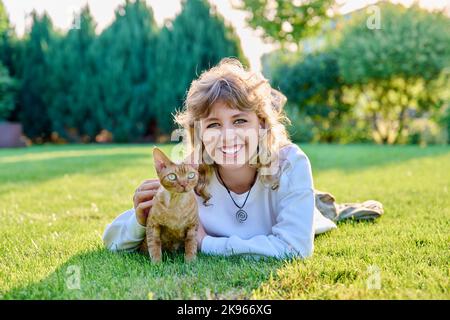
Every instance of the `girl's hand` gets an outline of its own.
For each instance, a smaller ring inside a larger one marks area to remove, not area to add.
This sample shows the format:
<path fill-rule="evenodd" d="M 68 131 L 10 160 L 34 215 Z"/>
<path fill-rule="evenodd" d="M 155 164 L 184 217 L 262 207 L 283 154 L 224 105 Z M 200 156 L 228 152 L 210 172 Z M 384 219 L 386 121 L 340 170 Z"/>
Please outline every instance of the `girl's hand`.
<path fill-rule="evenodd" d="M 134 206 L 137 222 L 143 226 L 145 226 L 149 212 L 153 204 L 153 198 L 157 192 L 158 188 L 160 187 L 160 183 L 158 179 L 150 179 L 144 181 L 136 190 L 134 194 L 133 199 Z"/>
<path fill-rule="evenodd" d="M 203 238 L 207 235 L 201 222 L 199 222 L 199 226 L 197 232 L 197 238 L 196 236 L 197 242 L 197 247 L 198 251 L 201 251 L 201 246 Z"/>

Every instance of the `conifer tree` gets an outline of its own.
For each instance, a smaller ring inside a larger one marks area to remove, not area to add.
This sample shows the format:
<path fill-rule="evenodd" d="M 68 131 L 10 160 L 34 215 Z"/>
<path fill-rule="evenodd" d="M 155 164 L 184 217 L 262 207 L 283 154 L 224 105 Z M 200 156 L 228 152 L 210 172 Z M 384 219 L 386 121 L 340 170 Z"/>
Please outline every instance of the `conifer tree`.
<path fill-rule="evenodd" d="M 51 117 L 52 129 L 64 138 L 71 140 L 80 140 L 83 136 L 85 141 L 92 140 L 99 131 L 99 125 L 96 116 L 92 96 L 95 89 L 92 85 L 94 75 L 93 64 L 95 60 L 92 47 L 96 38 L 95 29 L 96 25 L 87 5 L 74 18 L 73 26 L 63 38 L 52 46 L 49 54 L 51 85 L 48 89 L 52 92 L 48 102 L 49 110 Z"/>
<path fill-rule="evenodd" d="M 117 9 L 115 21 L 101 35 L 96 43 L 94 50 L 96 54 L 96 78 L 95 82 L 96 94 L 94 107 L 97 112 L 97 117 L 104 128 L 113 133 L 114 140 L 120 142 L 135 141 L 145 133 L 151 116 L 154 91 L 154 55 L 157 27 L 153 14 L 153 10 L 142 0 L 131 1 L 127 0 L 125 4 Z"/>
<path fill-rule="evenodd" d="M 186 92 L 189 88 L 191 81 L 199 76 L 201 72 L 215 65 L 224 57 L 237 57 L 244 65 L 248 65 L 248 61 L 245 57 L 241 48 L 240 41 L 233 28 L 224 21 L 223 17 L 218 14 L 215 8 L 210 6 L 209 2 L 205 0 L 188 0 L 182 2 L 182 11 L 175 19 L 164 26 L 159 37 L 157 53 L 157 95 L 155 102 L 158 107 L 157 113 L 158 127 L 162 133 L 169 133 L 174 128 L 172 114 L 182 107 Z"/>
<path fill-rule="evenodd" d="M 31 13 L 32 23 L 31 29 L 25 38 L 23 58 L 21 62 L 21 86 L 19 96 L 21 107 L 20 121 L 23 125 L 25 134 L 30 138 L 40 142 L 44 141 L 49 139 L 51 134 L 51 125 L 46 102 L 46 96 L 49 92 L 49 80 L 48 76 L 49 72 L 47 57 L 48 50 L 56 37 L 51 20 L 46 13 L 39 15 L 34 11 Z"/>

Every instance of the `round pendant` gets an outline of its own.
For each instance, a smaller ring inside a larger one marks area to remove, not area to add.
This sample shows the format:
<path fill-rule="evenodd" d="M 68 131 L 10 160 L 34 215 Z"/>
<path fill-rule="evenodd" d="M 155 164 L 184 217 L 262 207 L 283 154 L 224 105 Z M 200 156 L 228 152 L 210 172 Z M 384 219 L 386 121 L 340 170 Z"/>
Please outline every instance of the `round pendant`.
<path fill-rule="evenodd" d="M 247 220 L 247 215 L 246 211 L 245 211 L 241 209 L 236 212 L 236 218 L 239 223 L 242 223 Z"/>

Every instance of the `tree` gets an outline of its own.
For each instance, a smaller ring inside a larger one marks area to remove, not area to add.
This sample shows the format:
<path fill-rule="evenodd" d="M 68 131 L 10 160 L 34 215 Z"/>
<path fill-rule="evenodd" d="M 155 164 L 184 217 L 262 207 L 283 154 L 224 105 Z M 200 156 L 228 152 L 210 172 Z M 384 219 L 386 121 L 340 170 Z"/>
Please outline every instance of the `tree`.
<path fill-rule="evenodd" d="M 96 57 L 95 62 L 95 96 L 93 96 L 92 105 L 96 110 L 97 117 L 103 128 L 111 132 L 115 140 L 120 142 L 135 141 L 147 131 L 148 124 L 154 112 L 154 102 L 155 86 L 154 82 L 159 80 L 155 78 L 155 65 L 154 61 L 157 31 L 157 26 L 153 16 L 153 10 L 142 0 L 133 1 L 127 0 L 125 4 L 117 9 L 115 15 L 115 20 L 99 37 L 92 49 Z"/>
<path fill-rule="evenodd" d="M 8 120 L 9 117 L 15 106 L 15 102 L 16 84 L 14 80 L 10 77 L 7 69 L 0 62 L 0 122 L 4 120 Z"/>
<path fill-rule="evenodd" d="M 19 46 L 15 42 L 14 33 L 12 28 L 5 8 L 2 1 L 0 0 L 0 118 L 7 119 L 11 121 L 17 121 L 16 97 L 18 85 L 18 81 L 14 78 L 16 75 L 16 63 L 18 50 Z"/>
<path fill-rule="evenodd" d="M 318 136 L 316 140 L 327 142 L 333 142 L 337 141 L 341 138 L 339 134 L 343 123 L 343 119 L 350 110 L 351 106 L 343 101 L 343 83 L 341 79 L 337 62 L 337 57 L 335 52 L 325 52 L 307 56 L 303 59 L 299 59 L 278 65 L 272 72 L 272 84 L 283 92 L 288 99 L 288 108 L 295 108 L 299 110 L 300 114 L 312 120 Z"/>
<path fill-rule="evenodd" d="M 183 10 L 174 21 L 168 21 L 162 30 L 157 27 L 151 9 L 144 0 L 128 0 L 116 10 L 114 22 L 97 37 L 94 31 L 95 25 L 87 6 L 82 10 L 79 20 L 79 28 L 73 28 L 63 35 L 53 31 L 52 23 L 46 14 L 32 13 L 33 24 L 23 39 L 14 46 L 17 63 L 13 63 L 16 77 L 22 81 L 19 95 L 20 119 L 24 126 L 25 134 L 36 141 L 44 141 L 51 138 L 54 131 L 70 141 L 91 141 L 103 128 L 112 133 L 114 140 L 119 142 L 138 141 L 146 137 L 156 138 L 157 134 L 169 134 L 174 126 L 172 114 L 183 105 L 185 96 L 191 81 L 204 70 L 213 66 L 224 57 L 235 56 L 244 64 L 248 65 L 235 32 L 206 0 L 189 0 L 183 2 Z"/>
<path fill-rule="evenodd" d="M 404 129 L 408 111 L 422 112 L 440 108 L 444 102 L 440 96 L 440 88 L 435 86 L 435 82 L 444 69 L 450 67 L 450 20 L 441 13 L 429 13 L 415 6 L 408 9 L 398 5 L 384 4 L 381 7 L 381 29 L 369 29 L 366 24 L 367 17 L 363 15 L 357 15 L 352 22 L 344 30 L 343 36 L 339 46 L 338 63 L 345 82 L 352 86 L 353 103 L 360 105 L 370 117 L 374 131 L 374 138 L 381 143 L 397 143 L 401 137 Z"/>
<path fill-rule="evenodd" d="M 8 61 L 10 46 L 10 39 L 11 29 L 9 19 L 7 15 L 6 10 L 4 6 L 2 1 L 0 0 L 0 61 L 4 64 L 6 64 L 10 61 Z"/>
<path fill-rule="evenodd" d="M 163 28 L 159 37 L 156 60 L 157 72 L 157 82 L 155 103 L 157 107 L 156 114 L 158 128 L 164 133 L 169 134 L 174 127 L 172 114 L 183 106 L 185 95 L 191 82 L 199 76 L 201 72 L 214 66 L 223 58 L 232 56 L 238 58 L 243 64 L 248 66 L 248 61 L 243 53 L 239 39 L 233 27 L 225 22 L 222 16 L 220 16 L 215 7 L 211 7 L 207 0 L 188 0 L 182 2 L 182 11 L 174 20 L 167 23 Z"/>
<path fill-rule="evenodd" d="M 92 85 L 95 74 L 93 66 L 95 59 L 92 48 L 96 38 L 95 29 L 96 25 L 87 5 L 74 18 L 73 26 L 65 36 L 54 42 L 48 53 L 49 57 L 50 79 L 50 84 L 47 89 L 51 92 L 51 97 L 48 101 L 49 111 L 53 131 L 66 139 L 87 141 L 92 139 L 100 130 L 95 111 L 96 107 L 93 103 L 93 91 L 97 89 Z"/>
<path fill-rule="evenodd" d="M 287 44 L 293 44 L 298 45 L 299 41 L 320 31 L 325 21 L 328 21 L 330 9 L 335 0 L 310 0 L 306 1 L 296 0 L 292 1 L 278 0 L 240 0 L 234 2 L 234 7 L 243 10 L 247 12 L 246 20 L 249 26 L 261 32 L 263 37 L 267 42 L 274 43 L 279 43 L 283 46 Z"/>
<path fill-rule="evenodd" d="M 14 29 L 11 25 L 5 8 L 1 0 L 0 1 L 0 61 L 8 70 L 11 77 L 17 77 L 20 67 L 20 59 L 22 46 L 22 42 L 18 39 L 14 31 Z"/>
<path fill-rule="evenodd" d="M 48 77 L 49 71 L 47 57 L 48 50 L 56 36 L 53 30 L 52 22 L 47 14 L 39 15 L 34 10 L 31 14 L 32 20 L 32 26 L 25 40 L 24 46 L 23 59 L 21 62 L 21 86 L 19 94 L 19 100 L 21 108 L 20 113 L 20 120 L 23 125 L 25 134 L 30 138 L 38 142 L 42 142 L 49 139 L 51 135 L 51 125 L 46 102 L 46 95 L 48 92 L 49 81 Z"/>

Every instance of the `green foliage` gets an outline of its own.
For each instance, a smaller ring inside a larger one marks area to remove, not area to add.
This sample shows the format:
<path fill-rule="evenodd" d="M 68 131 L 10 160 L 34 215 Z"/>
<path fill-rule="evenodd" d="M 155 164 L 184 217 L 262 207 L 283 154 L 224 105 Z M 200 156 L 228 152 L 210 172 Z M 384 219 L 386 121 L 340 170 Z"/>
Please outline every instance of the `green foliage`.
<path fill-rule="evenodd" d="M 7 15 L 6 10 L 2 1 L 0 0 L 0 63 L 1 61 L 4 65 L 5 64 L 7 57 L 7 51 L 9 46 L 10 26 L 9 19 Z"/>
<path fill-rule="evenodd" d="M 13 121 L 17 121 L 16 95 L 19 84 L 16 79 L 16 71 L 14 67 L 14 63 L 17 58 L 18 51 L 16 45 L 13 29 L 11 25 L 3 2 L 0 0 L 0 121 L 6 119 Z"/>
<path fill-rule="evenodd" d="M 111 132 L 115 140 L 122 142 L 135 140 L 145 133 L 150 118 L 154 116 L 154 111 L 156 107 L 153 103 L 155 92 L 155 82 L 154 57 L 155 53 L 157 28 L 152 9 L 146 5 L 145 1 L 138 0 L 134 2 L 128 1 L 117 9 L 115 21 L 100 36 L 93 46 L 93 51 L 96 55 L 95 62 L 95 77 L 93 98 L 91 109 L 96 112 L 99 122 L 103 128 Z"/>
<path fill-rule="evenodd" d="M 268 53 L 262 54 L 261 61 L 263 73 L 266 78 L 272 78 L 277 69 L 284 65 L 288 64 L 292 64 L 298 61 L 301 55 L 297 52 L 294 52 L 286 50 L 275 50 Z"/>
<path fill-rule="evenodd" d="M 344 81 L 352 86 L 354 99 L 350 103 L 363 106 L 363 111 L 370 116 L 374 130 L 374 138 L 383 143 L 393 143 L 398 142 L 404 129 L 407 116 L 407 108 L 414 109 L 418 112 L 440 108 L 444 102 L 441 96 L 442 87 L 436 87 L 433 83 L 439 76 L 444 69 L 450 67 L 450 19 L 441 14 L 427 12 L 414 6 L 408 9 L 398 5 L 382 4 L 381 9 L 381 29 L 369 29 L 366 24 L 367 16 L 363 15 L 356 16 L 352 22 L 344 29 L 342 40 L 339 46 L 338 62 Z"/>
<path fill-rule="evenodd" d="M 96 75 L 94 71 L 95 57 L 93 53 L 92 46 L 96 38 L 95 31 L 95 24 L 87 5 L 74 20 L 73 24 L 75 27 L 70 30 L 67 35 L 54 42 L 48 55 L 50 83 L 47 89 L 51 94 L 47 102 L 52 125 L 52 130 L 62 137 L 68 140 L 79 140 L 80 136 L 95 137 L 99 130 L 99 124 L 95 113 L 97 109 L 92 95 L 93 87 L 92 82 Z"/>
<path fill-rule="evenodd" d="M 290 63 L 282 64 L 272 70 L 272 84 L 280 89 L 287 97 L 290 104 L 298 106 L 301 113 L 310 118 L 313 122 L 318 136 L 315 140 L 331 142 L 339 140 L 339 130 L 342 125 L 342 118 L 350 111 L 350 106 L 343 102 L 342 82 L 340 76 L 336 55 L 332 52 L 305 56 L 307 57 Z"/>
<path fill-rule="evenodd" d="M 328 10 L 334 2 L 333 0 L 288 1 L 282 0 L 241 0 L 233 6 L 239 9 L 245 10 L 248 15 L 246 19 L 247 23 L 253 28 L 262 31 L 264 37 L 267 41 L 275 43 L 278 42 L 282 44 L 296 44 L 303 38 L 316 34 L 321 28 L 324 22 L 328 20 Z"/>
<path fill-rule="evenodd" d="M 184 98 L 191 81 L 198 77 L 202 72 L 218 63 L 222 58 L 232 56 L 236 57 L 245 65 L 249 64 L 242 51 L 239 38 L 232 26 L 227 24 L 217 12 L 215 7 L 211 7 L 207 0 L 188 0 L 182 2 L 182 12 L 172 21 L 167 23 L 161 31 L 156 52 L 156 76 L 157 80 L 155 102 L 159 107 L 157 111 L 158 127 L 163 133 L 170 133 L 174 127 L 172 122 L 160 120 L 172 118 L 172 114 L 183 106 Z"/>
<path fill-rule="evenodd" d="M 39 15 L 34 11 L 31 15 L 33 23 L 24 45 L 23 52 L 23 58 L 20 62 L 22 71 L 20 75 L 21 81 L 21 86 L 19 94 L 19 98 L 21 106 L 21 115 L 20 119 L 24 129 L 25 134 L 32 139 L 44 140 L 49 138 L 51 134 L 51 123 L 47 108 L 47 99 L 50 92 L 48 90 L 50 83 L 49 76 L 49 65 L 48 56 L 49 48 L 53 45 L 56 35 L 53 29 L 52 22 L 47 14 Z"/>
<path fill-rule="evenodd" d="M 187 0 L 182 3 L 182 12 L 172 21 L 168 21 L 161 30 L 157 26 L 151 9 L 144 0 L 128 0 L 117 9 L 114 22 L 99 35 L 95 33 L 96 25 L 87 6 L 74 19 L 73 28 L 63 35 L 53 31 L 51 22 L 47 15 L 32 14 L 33 22 L 24 39 L 14 44 L 14 50 L 7 55 L 13 63 L 10 73 L 21 80 L 19 99 L 20 119 L 24 125 L 25 133 L 35 141 L 50 140 L 54 133 L 66 140 L 82 142 L 93 141 L 100 132 L 108 130 L 116 142 L 137 141 L 144 139 L 157 139 L 160 134 L 168 135 L 174 127 L 172 114 L 183 105 L 185 94 L 191 82 L 202 71 L 211 67 L 224 57 L 235 56 L 248 66 L 235 31 L 206 0 Z"/>
<path fill-rule="evenodd" d="M 0 63 L 0 121 L 7 120 L 13 110 L 15 106 L 15 98 L 16 90 L 17 86 L 15 81 L 10 77 L 7 69 Z"/>
<path fill-rule="evenodd" d="M 284 108 L 286 108 L 286 113 L 290 121 L 290 125 L 286 126 L 291 140 L 298 143 L 303 142 L 312 142 L 317 134 L 314 124 L 310 117 L 304 112 L 300 112 L 298 108 L 294 106 L 288 105 Z"/>
<path fill-rule="evenodd" d="M 10 26 L 9 25 L 9 21 L 8 17 L 3 1 L 0 0 L 0 34 L 2 34 L 8 30 Z"/>
<path fill-rule="evenodd" d="M 450 66 L 450 19 L 442 14 L 427 12 L 415 6 L 407 9 L 398 5 L 382 4 L 380 8 L 381 29 L 369 29 L 366 24 L 367 16 L 363 14 L 358 15 L 344 30 L 342 40 L 340 44 L 339 63 L 343 77 L 349 83 L 365 83 L 370 81 L 385 80 L 400 77 L 405 79 L 414 78 L 421 78 L 425 80 L 435 79 L 445 67 Z"/>
<path fill-rule="evenodd" d="M 449 105 L 443 110 L 445 110 L 443 114 L 445 115 L 442 118 L 442 122 L 444 125 L 445 130 L 447 134 L 447 143 L 450 143 L 450 105 Z"/>
<path fill-rule="evenodd" d="M 447 144 L 450 144 L 450 99 L 449 99 L 447 104 L 437 113 L 437 117 L 436 121 L 444 131 L 444 140 L 445 138 Z"/>

